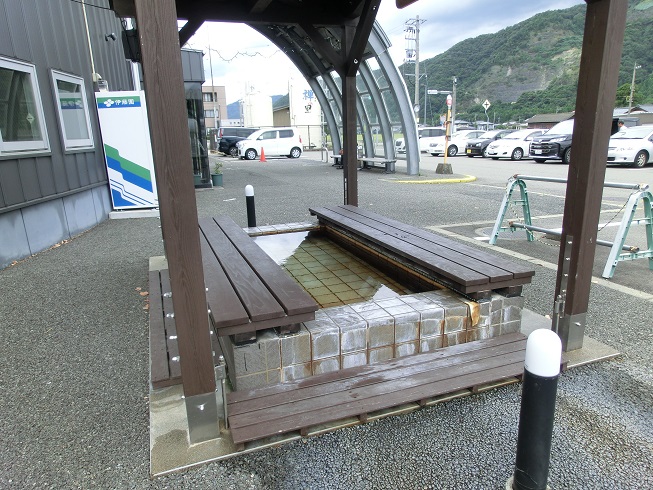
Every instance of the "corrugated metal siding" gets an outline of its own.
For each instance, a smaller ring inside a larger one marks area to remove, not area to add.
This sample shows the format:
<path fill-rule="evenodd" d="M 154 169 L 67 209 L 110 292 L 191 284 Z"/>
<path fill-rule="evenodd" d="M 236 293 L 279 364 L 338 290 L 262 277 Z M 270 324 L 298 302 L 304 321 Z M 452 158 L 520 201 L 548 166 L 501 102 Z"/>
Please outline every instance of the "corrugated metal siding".
<path fill-rule="evenodd" d="M 67 0 L 0 0 L 0 55 L 25 61 L 35 65 L 51 152 L 45 155 L 0 159 L 0 211 L 15 209 L 32 201 L 52 197 L 91 185 L 107 181 L 94 97 L 92 77 L 91 58 L 89 54 L 82 4 Z M 50 70 L 58 70 L 84 78 L 90 111 L 95 148 L 88 151 L 65 154 L 58 120 Z M 108 81 L 112 90 L 132 90 L 131 70 L 122 50 L 120 34 L 121 24 L 112 11 L 87 6 L 89 30 L 94 46 L 95 69 Z M 116 33 L 117 41 L 105 41 L 104 35 L 112 32 Z M 108 0 L 94 0 L 88 3 L 108 7 Z"/>

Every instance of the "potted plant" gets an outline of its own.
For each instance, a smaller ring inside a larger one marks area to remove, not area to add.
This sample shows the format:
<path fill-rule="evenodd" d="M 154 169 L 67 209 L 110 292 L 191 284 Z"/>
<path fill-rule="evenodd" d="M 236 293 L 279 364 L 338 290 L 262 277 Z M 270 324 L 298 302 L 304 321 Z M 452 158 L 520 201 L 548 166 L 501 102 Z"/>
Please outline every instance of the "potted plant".
<path fill-rule="evenodd" d="M 222 169 L 223 163 L 220 161 L 216 161 L 213 166 L 211 174 L 212 183 L 214 187 L 219 186 L 223 186 L 223 180 Z"/>

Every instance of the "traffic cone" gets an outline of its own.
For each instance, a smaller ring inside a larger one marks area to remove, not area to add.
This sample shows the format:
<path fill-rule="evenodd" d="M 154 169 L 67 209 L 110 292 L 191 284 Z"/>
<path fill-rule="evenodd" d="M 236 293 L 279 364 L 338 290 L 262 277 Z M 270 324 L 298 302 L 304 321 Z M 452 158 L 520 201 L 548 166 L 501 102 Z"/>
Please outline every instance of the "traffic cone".
<path fill-rule="evenodd" d="M 264 154 L 264 149 L 262 146 L 260 153 L 260 162 L 266 162 L 265 153 Z"/>

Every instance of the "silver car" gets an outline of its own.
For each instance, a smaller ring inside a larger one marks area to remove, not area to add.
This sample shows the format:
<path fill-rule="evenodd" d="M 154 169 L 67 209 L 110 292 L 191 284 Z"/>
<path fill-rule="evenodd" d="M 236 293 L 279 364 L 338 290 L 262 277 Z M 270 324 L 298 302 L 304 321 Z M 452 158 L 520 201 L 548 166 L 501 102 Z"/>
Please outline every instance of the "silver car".
<path fill-rule="evenodd" d="M 494 141 L 488 145 L 486 152 L 487 156 L 495 160 L 502 158 L 508 158 L 512 160 L 520 160 L 526 155 L 528 155 L 530 142 L 534 136 L 542 135 L 544 131 L 540 129 L 525 129 L 519 131 L 513 132 L 501 139 Z"/>
<path fill-rule="evenodd" d="M 612 163 L 617 163 L 623 166 L 642 168 L 648 163 L 653 152 L 653 126 L 635 126 L 624 128 L 612 136 L 609 141 L 607 162 Z"/>

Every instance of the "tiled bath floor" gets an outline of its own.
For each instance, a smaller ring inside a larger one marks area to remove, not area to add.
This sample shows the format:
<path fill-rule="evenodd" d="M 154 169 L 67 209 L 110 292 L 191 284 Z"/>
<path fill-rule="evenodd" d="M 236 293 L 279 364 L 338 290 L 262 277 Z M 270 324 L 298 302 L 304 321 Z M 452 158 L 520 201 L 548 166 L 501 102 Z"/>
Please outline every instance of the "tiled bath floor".
<path fill-rule="evenodd" d="M 373 299 L 378 300 L 415 292 L 406 288 L 377 269 L 371 266 L 316 232 L 293 233 L 261 236 L 255 238 L 256 243 L 277 261 L 317 302 L 323 308 L 361 302 Z M 278 243 L 283 240 L 283 244 Z"/>

